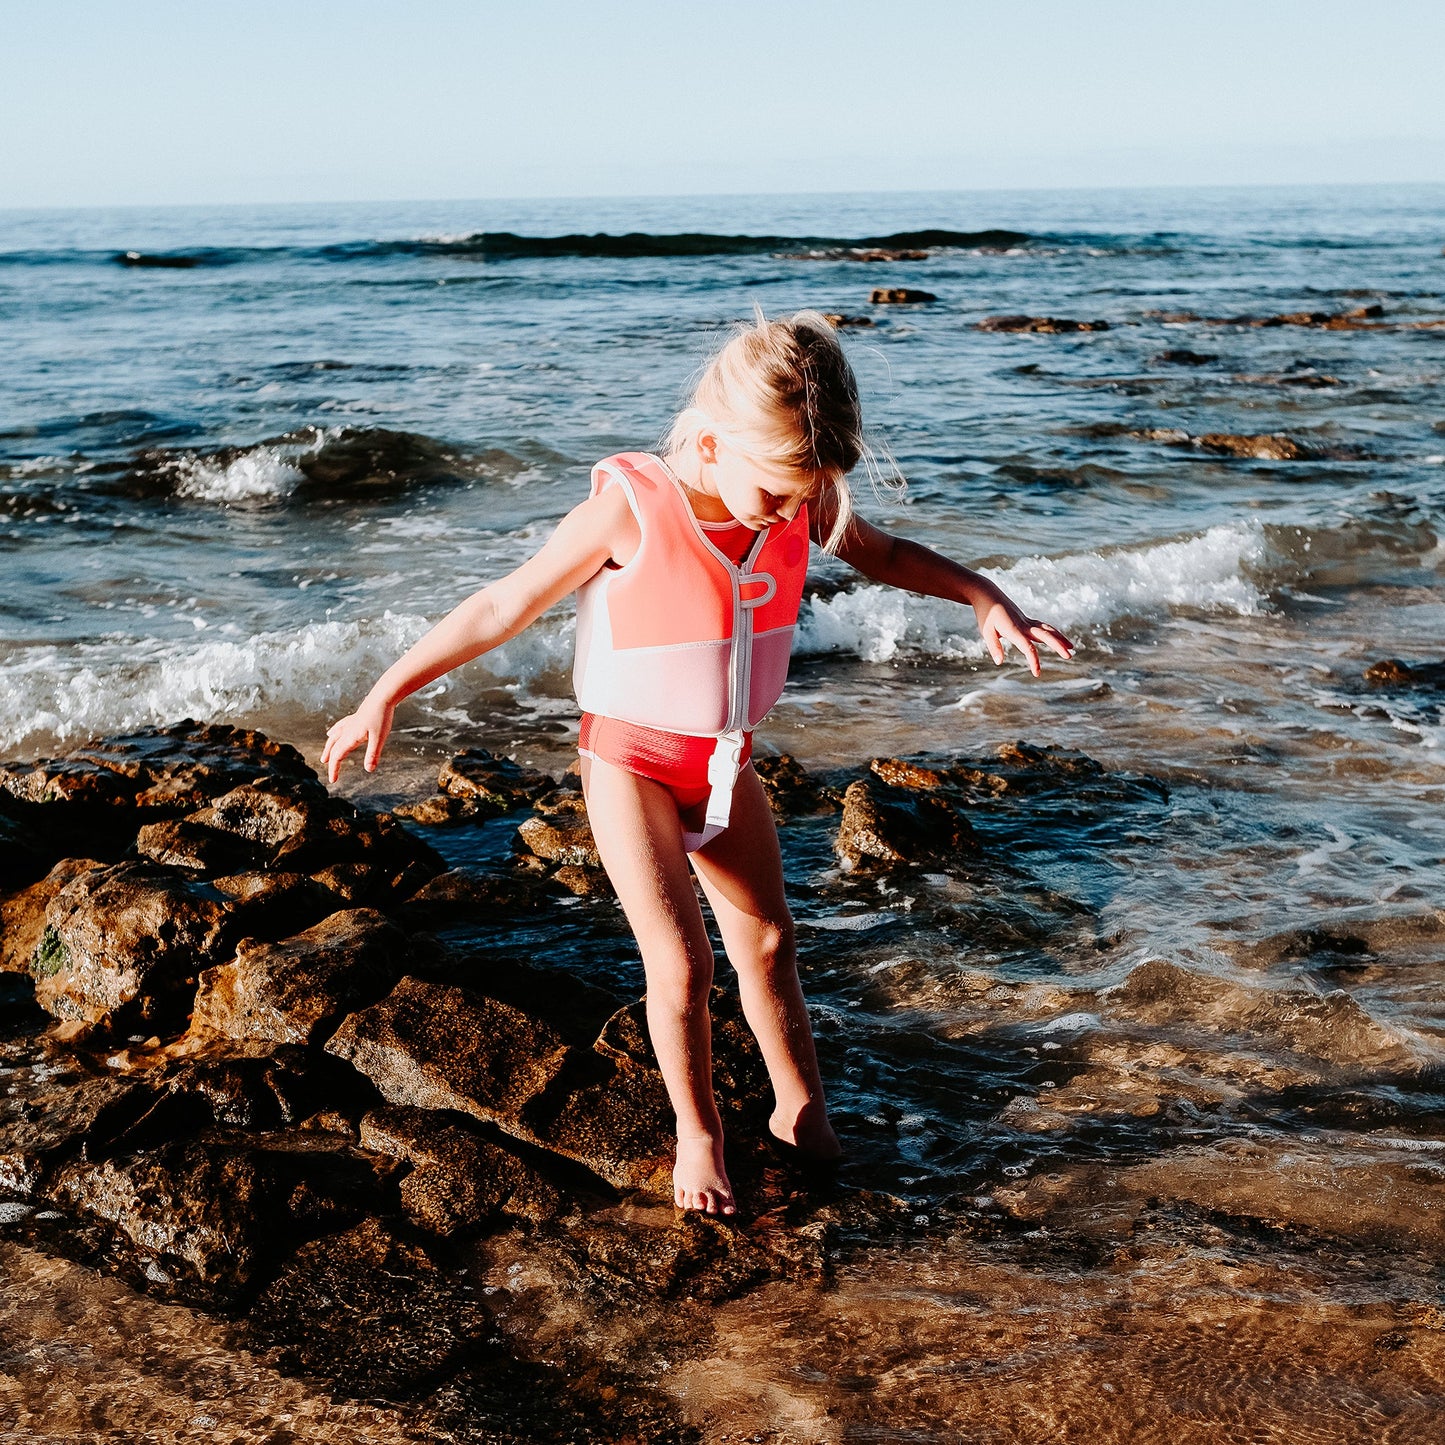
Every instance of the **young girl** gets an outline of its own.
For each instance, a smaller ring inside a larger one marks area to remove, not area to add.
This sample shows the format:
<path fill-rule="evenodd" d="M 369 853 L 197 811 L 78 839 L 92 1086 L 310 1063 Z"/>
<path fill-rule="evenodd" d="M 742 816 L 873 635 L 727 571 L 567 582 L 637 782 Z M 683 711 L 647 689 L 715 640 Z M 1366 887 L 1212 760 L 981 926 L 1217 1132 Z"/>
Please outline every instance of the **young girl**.
<path fill-rule="evenodd" d="M 971 606 L 995 665 L 1013 644 L 1039 675 L 1038 642 L 1068 658 L 1073 646 L 1056 628 L 1024 615 L 994 583 L 918 544 L 891 536 L 853 514 L 846 477 L 866 452 L 855 378 L 827 319 L 807 311 L 741 328 L 712 360 L 658 455 L 627 452 L 595 466 L 590 497 L 565 517 L 543 547 L 517 570 L 465 600 L 382 675 L 357 711 L 331 726 L 321 761 L 334 784 L 343 758 L 365 742 L 365 768 L 376 769 L 398 702 L 452 669 L 513 638 L 561 598 L 579 593 L 575 682 L 583 712 L 580 736 L 583 790 L 597 847 L 642 952 L 649 1033 L 676 1116 L 675 1204 L 724 1216 L 735 1212 L 711 1076 L 709 998 L 714 959 L 688 865 L 702 887 L 739 980 L 741 1002 L 768 1069 L 776 1101 L 769 1128 L 781 1143 L 820 1161 L 838 1157 L 797 969 L 776 831 L 764 792 L 748 760 L 752 731 L 782 691 L 812 540 L 876 581 Z"/>

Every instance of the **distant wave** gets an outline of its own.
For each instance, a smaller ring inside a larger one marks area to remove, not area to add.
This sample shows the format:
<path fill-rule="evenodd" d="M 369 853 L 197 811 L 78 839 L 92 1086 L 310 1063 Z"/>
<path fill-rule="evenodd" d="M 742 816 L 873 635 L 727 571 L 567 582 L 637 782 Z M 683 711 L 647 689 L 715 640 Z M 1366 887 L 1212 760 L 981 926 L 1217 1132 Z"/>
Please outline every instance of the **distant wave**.
<path fill-rule="evenodd" d="M 553 236 L 525 236 L 510 232 L 480 232 L 467 235 L 380 242 L 361 242 L 329 248 L 327 254 L 340 258 L 368 254 L 411 254 L 468 255 L 486 258 L 611 257 L 615 258 L 676 257 L 883 250 L 928 250 L 946 248 L 1003 249 L 1028 243 L 1029 235 L 999 228 L 973 232 L 930 229 L 863 238 L 706 233 L 575 233 Z"/>
<path fill-rule="evenodd" d="M 168 496 L 228 504 L 281 503 L 292 497 L 304 501 L 389 495 L 415 487 L 496 478 L 512 479 L 532 468 L 525 459 L 497 450 L 474 452 L 419 434 L 386 428 L 309 428 L 248 446 L 226 447 L 207 452 L 160 448 L 144 451 L 117 476 L 91 485 L 89 489 L 111 496 L 160 497 Z"/>
<path fill-rule="evenodd" d="M 926 229 L 860 238 L 809 236 L 724 234 L 701 232 L 667 233 L 574 233 L 550 236 L 527 236 L 511 232 L 477 232 L 463 235 L 389 239 L 360 239 L 317 246 L 182 247 L 152 251 L 68 249 L 0 252 L 0 265 L 106 264 L 141 270 L 174 271 L 291 259 L 355 262 L 401 256 L 448 256 L 498 260 L 595 257 L 622 259 L 774 254 L 802 256 L 874 251 L 1003 250 L 1025 246 L 1032 238 L 1024 233 L 1003 229 L 968 231 Z"/>

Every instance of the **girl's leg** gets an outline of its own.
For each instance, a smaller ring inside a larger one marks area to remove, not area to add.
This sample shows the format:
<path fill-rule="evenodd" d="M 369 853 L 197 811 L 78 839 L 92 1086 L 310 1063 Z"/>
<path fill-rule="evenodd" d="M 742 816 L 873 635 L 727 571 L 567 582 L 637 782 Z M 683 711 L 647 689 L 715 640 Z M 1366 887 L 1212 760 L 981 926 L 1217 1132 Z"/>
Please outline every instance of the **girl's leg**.
<path fill-rule="evenodd" d="M 713 1214 L 734 1214 L 734 1196 L 724 1168 L 722 1128 L 712 1089 L 709 996 L 713 975 L 714 957 L 683 848 L 677 808 L 671 793 L 661 785 L 599 760 L 583 758 L 582 775 L 590 822 L 600 855 L 637 940 L 645 968 L 647 1020 L 650 1036 L 676 1116 L 678 1143 L 674 1175 L 676 1205 Z"/>
<path fill-rule="evenodd" d="M 743 1011 L 759 1043 L 774 1090 L 775 1106 L 769 1126 L 776 1137 L 822 1159 L 837 1158 L 841 1151 L 827 1114 L 811 1028 L 797 970 L 793 923 L 784 896 L 781 858 L 772 813 L 754 770 L 749 765 L 741 772 L 733 795 L 731 821 L 722 834 L 692 856 L 692 863 L 714 913 L 729 958 L 737 972 Z"/>

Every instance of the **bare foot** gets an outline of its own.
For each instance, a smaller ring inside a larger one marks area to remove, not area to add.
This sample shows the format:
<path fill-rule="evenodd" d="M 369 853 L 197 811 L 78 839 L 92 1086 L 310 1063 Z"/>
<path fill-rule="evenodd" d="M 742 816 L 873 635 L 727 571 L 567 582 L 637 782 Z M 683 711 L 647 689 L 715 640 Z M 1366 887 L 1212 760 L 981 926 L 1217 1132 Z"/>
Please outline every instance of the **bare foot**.
<path fill-rule="evenodd" d="M 820 1106 L 816 1109 L 806 1109 L 792 1116 L 780 1111 L 774 1113 L 769 1121 L 770 1131 L 776 1139 L 793 1148 L 808 1159 L 823 1162 L 833 1161 L 841 1158 L 843 1150 L 824 1109 Z"/>
<path fill-rule="evenodd" d="M 679 1208 L 714 1215 L 733 1215 L 736 1211 L 734 1196 L 724 1165 L 722 1137 L 703 1134 L 678 1137 L 675 1165 L 673 1175 L 675 1205 Z"/>

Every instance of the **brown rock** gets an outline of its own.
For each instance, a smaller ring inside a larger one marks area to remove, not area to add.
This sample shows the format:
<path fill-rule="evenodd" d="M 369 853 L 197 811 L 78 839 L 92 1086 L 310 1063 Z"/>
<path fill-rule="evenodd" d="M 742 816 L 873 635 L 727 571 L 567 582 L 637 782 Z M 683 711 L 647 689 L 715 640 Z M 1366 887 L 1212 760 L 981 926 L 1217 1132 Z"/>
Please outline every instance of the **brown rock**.
<path fill-rule="evenodd" d="M 1219 360 L 1218 355 L 1201 353 L 1185 348 L 1176 348 L 1162 352 L 1152 358 L 1154 364 L 1169 365 L 1179 365 L 1195 367 L 1209 365 Z"/>
<path fill-rule="evenodd" d="M 774 815 L 781 818 L 838 810 L 839 804 L 836 795 L 824 788 L 788 753 L 773 756 L 754 755 L 752 765 L 762 785 Z"/>
<path fill-rule="evenodd" d="M 518 838 L 528 851 L 547 862 L 585 868 L 600 869 L 602 864 L 590 826 L 584 812 L 559 812 L 549 817 L 536 815 L 524 821 L 517 830 Z"/>
<path fill-rule="evenodd" d="M 46 1088 L 33 1094 L 8 1093 L 0 1097 L 0 1193 L 34 1197 L 55 1164 L 79 1152 L 87 1142 L 99 1143 L 121 1129 L 146 1108 L 151 1096 L 134 1079 L 76 1073 L 49 1078 Z"/>
<path fill-rule="evenodd" d="M 75 1161 L 60 1168 L 45 1194 L 57 1203 L 108 1222 L 142 1254 L 179 1282 L 182 1294 L 223 1302 L 235 1295 L 268 1259 L 299 1237 L 344 1226 L 381 1203 L 380 1182 L 373 1161 L 352 1151 L 308 1143 L 305 1136 L 290 1136 L 263 1146 L 215 1140 L 190 1140 L 128 1158 Z"/>
<path fill-rule="evenodd" d="M 470 749 L 458 754 L 442 765 L 438 777 L 438 787 L 444 794 L 473 803 L 484 816 L 497 816 L 534 801 L 553 790 L 557 784 L 547 774 L 520 765 L 509 759 L 497 757 L 484 749 Z"/>
<path fill-rule="evenodd" d="M 53 898 L 76 877 L 105 866 L 93 860 L 76 858 L 61 861 L 41 880 L 0 901 L 0 972 L 28 972 L 46 927 L 46 911 Z"/>
<path fill-rule="evenodd" d="M 483 923 L 540 910 L 548 898 L 548 891 L 536 880 L 515 875 L 499 876 L 466 869 L 455 869 L 438 875 L 413 894 L 399 914 L 412 926 L 431 928 L 455 926 L 464 923 Z"/>
<path fill-rule="evenodd" d="M 1411 664 L 1395 659 L 1387 659 L 1371 664 L 1364 672 L 1364 679 L 1371 684 L 1385 686 L 1396 686 L 1428 690 L 1445 690 L 1445 662 L 1434 662 L 1419 664 Z"/>
<path fill-rule="evenodd" d="M 388 1102 L 433 1109 L 453 1109 L 496 1124 L 507 1131 L 527 1137 L 530 1131 L 521 1121 L 521 1110 L 547 1087 L 561 1070 L 568 1050 L 553 1028 L 517 1009 L 465 989 L 435 984 L 407 977 L 385 999 L 348 1017 L 326 1045 L 327 1051 L 347 1061 L 374 1083 Z"/>
<path fill-rule="evenodd" d="M 999 333 L 1024 333 L 1053 334 L 1107 331 L 1111 324 L 1103 320 L 1081 321 L 1072 319 L 1041 316 L 1017 315 L 988 316 L 976 324 L 976 330 Z"/>
<path fill-rule="evenodd" d="M 61 888 L 46 909 L 46 928 L 30 964 L 38 1003 L 55 1017 L 95 1024 L 117 1014 L 147 1022 L 188 1001 L 182 996 L 198 970 L 216 961 L 224 949 L 226 909 L 215 892 L 148 863 L 126 862 L 82 873 Z"/>
<path fill-rule="evenodd" d="M 190 819 L 168 819 L 143 825 L 137 833 L 135 847 L 140 856 L 160 865 L 208 873 L 226 873 L 255 867 L 264 857 L 264 851 L 247 841 L 202 825 Z"/>
<path fill-rule="evenodd" d="M 931 862 L 948 868 L 979 852 L 970 826 L 960 807 L 945 797 L 912 789 L 890 787 L 880 780 L 864 779 L 852 783 L 844 793 L 843 814 L 834 850 L 847 869 Z"/>
<path fill-rule="evenodd" d="M 893 787 L 928 791 L 941 787 L 945 781 L 940 774 L 922 765 L 899 759 L 874 758 L 870 763 L 870 770 L 884 782 Z"/>
<path fill-rule="evenodd" d="M 871 328 L 877 324 L 871 317 L 850 315 L 841 313 L 823 313 L 827 321 L 836 329 L 853 328 Z"/>
<path fill-rule="evenodd" d="M 171 726 L 107 739 L 58 758 L 27 764 L 0 765 L 0 794 L 7 794 L 20 807 L 19 815 L 43 842 L 51 860 L 83 854 L 112 859 L 128 845 L 138 825 L 189 812 L 240 784 L 265 778 L 282 779 L 289 788 L 325 794 L 321 785 L 296 749 L 272 741 L 259 732 L 188 720 Z"/>
<path fill-rule="evenodd" d="M 873 289 L 870 296 L 871 303 L 876 305 L 887 304 L 919 304 L 935 302 L 938 298 L 935 294 L 921 290 L 897 287 L 881 287 Z"/>
<path fill-rule="evenodd" d="M 414 1166 L 401 1182 L 401 1202 L 410 1219 L 420 1227 L 443 1236 L 484 1225 L 503 1215 L 542 1223 L 557 1216 L 563 1203 L 555 1186 L 517 1154 L 486 1139 L 456 1116 L 406 1106 L 390 1106 L 370 1112 L 361 1120 L 360 1141 L 363 1148 L 405 1160 Z"/>
<path fill-rule="evenodd" d="M 242 940 L 233 961 L 201 973 L 192 1020 L 192 1035 L 301 1044 L 324 1043 L 347 1014 L 376 1001 L 394 985 L 410 955 L 406 939 L 397 927 L 374 910 L 360 909 L 337 913 L 281 944 Z"/>

